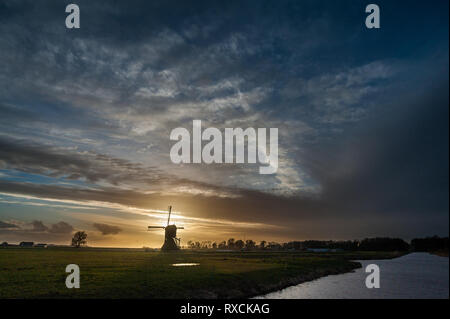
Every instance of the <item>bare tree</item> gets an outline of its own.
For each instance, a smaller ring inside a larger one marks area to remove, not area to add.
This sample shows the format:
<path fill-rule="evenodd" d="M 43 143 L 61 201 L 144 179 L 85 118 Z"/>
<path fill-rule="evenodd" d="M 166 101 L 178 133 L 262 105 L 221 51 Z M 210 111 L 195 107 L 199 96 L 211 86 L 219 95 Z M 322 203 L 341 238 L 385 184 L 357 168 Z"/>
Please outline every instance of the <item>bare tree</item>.
<path fill-rule="evenodd" d="M 83 245 L 86 245 L 87 241 L 87 239 L 86 241 L 87 236 L 86 232 L 82 231 L 79 231 L 75 233 L 72 239 L 72 241 L 71 245 L 77 248 L 78 248 Z"/>

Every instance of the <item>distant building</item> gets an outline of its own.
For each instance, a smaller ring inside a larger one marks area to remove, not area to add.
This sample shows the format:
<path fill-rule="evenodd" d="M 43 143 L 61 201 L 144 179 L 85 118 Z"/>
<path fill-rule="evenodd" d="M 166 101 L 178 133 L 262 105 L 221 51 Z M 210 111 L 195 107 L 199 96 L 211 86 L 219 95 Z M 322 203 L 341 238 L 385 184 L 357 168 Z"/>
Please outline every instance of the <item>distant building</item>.
<path fill-rule="evenodd" d="M 34 243 L 35 242 L 20 242 L 19 246 L 22 247 L 33 247 Z"/>
<path fill-rule="evenodd" d="M 34 247 L 45 248 L 47 248 L 47 244 L 43 243 L 39 243 L 35 245 L 34 246 Z"/>

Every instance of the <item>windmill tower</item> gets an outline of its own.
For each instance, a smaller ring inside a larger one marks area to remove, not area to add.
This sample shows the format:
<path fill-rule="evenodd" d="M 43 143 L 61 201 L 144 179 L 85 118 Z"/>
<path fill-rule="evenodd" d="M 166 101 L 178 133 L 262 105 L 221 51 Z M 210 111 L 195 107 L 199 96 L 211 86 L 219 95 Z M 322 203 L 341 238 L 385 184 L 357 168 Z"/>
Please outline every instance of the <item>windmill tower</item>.
<path fill-rule="evenodd" d="M 155 229 L 164 229 L 165 231 L 165 238 L 163 246 L 162 245 L 161 250 L 166 251 L 175 250 L 179 250 L 180 248 L 180 238 L 176 238 L 176 235 L 177 229 L 184 229 L 184 227 L 178 227 L 174 224 L 170 226 L 170 219 L 172 206 L 169 206 L 169 213 L 168 217 L 167 224 L 166 226 L 148 226 L 148 230 Z"/>

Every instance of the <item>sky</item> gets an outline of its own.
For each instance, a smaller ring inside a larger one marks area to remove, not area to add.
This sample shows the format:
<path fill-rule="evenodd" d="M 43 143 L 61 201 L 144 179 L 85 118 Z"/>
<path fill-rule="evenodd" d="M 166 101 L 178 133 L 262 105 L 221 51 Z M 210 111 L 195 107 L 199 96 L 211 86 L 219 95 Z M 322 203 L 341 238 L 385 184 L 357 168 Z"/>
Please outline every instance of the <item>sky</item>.
<path fill-rule="evenodd" d="M 147 231 L 147 225 L 165 225 L 168 205 L 173 205 L 173 222 L 186 229 L 178 231 L 182 241 L 218 241 L 235 238 L 285 242 L 309 239 L 356 239 L 379 236 L 411 238 L 432 235 L 448 236 L 449 214 L 449 44 L 448 1 L 376 1 L 380 8 L 381 29 L 365 28 L 367 0 L 241 1 L 40 1 L 0 0 L 0 241 L 17 242 L 24 240 L 68 245 L 73 231 L 86 230 L 90 246 L 126 247 L 161 246 L 163 231 Z M 170 159 L 170 132 L 177 127 L 192 129 L 192 120 L 201 120 L 203 128 L 278 128 L 279 164 L 277 174 L 261 175 L 256 164 L 174 164 Z M 66 29 L 65 6 L 75 2 L 80 8 L 80 29 Z"/>

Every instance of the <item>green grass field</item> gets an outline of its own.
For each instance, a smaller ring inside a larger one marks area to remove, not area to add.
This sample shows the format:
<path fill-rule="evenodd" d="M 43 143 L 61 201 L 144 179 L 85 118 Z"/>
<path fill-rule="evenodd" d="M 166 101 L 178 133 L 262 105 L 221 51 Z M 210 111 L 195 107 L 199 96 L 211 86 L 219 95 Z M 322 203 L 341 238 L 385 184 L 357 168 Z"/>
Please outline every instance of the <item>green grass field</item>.
<path fill-rule="evenodd" d="M 398 253 L 363 252 L 343 253 L 256 252 L 240 252 L 182 251 L 174 253 L 148 252 L 141 250 L 100 249 L 86 248 L 77 249 L 71 248 L 22 248 L 2 248 L 0 252 L 0 298 L 235 298 L 250 297 L 330 274 L 342 273 L 360 267 L 359 263 L 351 262 L 356 259 L 380 259 L 398 257 Z M 66 274 L 65 267 L 69 264 L 76 264 L 80 267 L 81 289 L 68 289 L 65 285 Z M 198 263 L 201 265 L 190 267 L 172 267 L 173 263 Z"/>

